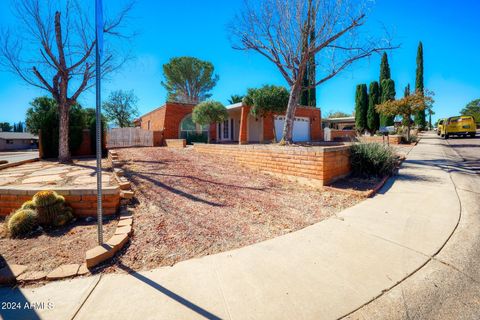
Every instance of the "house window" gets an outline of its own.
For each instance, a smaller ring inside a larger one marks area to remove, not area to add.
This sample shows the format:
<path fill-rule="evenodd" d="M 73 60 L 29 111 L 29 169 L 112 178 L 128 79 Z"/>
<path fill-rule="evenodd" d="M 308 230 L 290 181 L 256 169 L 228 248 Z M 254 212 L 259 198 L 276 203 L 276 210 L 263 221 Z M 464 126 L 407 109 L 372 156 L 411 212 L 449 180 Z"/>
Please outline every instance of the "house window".
<path fill-rule="evenodd" d="M 14 144 L 14 141 L 12 140 L 6 140 L 6 144 Z"/>
<path fill-rule="evenodd" d="M 223 132 L 223 138 L 225 139 L 229 139 L 229 121 L 227 120 L 224 121 Z"/>
<path fill-rule="evenodd" d="M 191 114 L 183 118 L 180 124 L 180 138 L 186 139 L 188 143 L 193 142 L 206 142 L 208 139 L 208 135 L 209 125 L 203 126 L 194 123 Z"/>
<path fill-rule="evenodd" d="M 147 130 L 150 130 L 150 119 L 147 124 Z"/>

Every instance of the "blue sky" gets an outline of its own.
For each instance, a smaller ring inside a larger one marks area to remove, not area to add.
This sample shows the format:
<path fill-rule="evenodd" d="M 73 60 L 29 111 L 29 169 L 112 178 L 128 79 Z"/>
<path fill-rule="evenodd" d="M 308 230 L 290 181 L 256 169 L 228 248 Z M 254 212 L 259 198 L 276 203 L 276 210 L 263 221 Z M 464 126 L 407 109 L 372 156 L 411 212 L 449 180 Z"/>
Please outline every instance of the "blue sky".
<path fill-rule="evenodd" d="M 131 22 L 132 28 L 140 32 L 131 49 L 136 57 L 109 81 L 103 84 L 103 96 L 116 89 L 133 89 L 139 98 L 139 109 L 142 114 L 165 103 L 166 93 L 160 83 L 162 79 L 162 65 L 175 56 L 191 55 L 212 62 L 220 79 L 213 91 L 213 99 L 226 103 L 231 94 L 243 94 L 247 88 L 268 84 L 286 85 L 276 67 L 255 52 L 245 52 L 233 50 L 229 41 L 226 26 L 232 19 L 235 12 L 241 8 L 242 0 L 165 1 L 138 0 Z M 435 1 L 417 0 L 394 1 L 378 0 L 373 8 L 364 31 L 371 34 L 381 34 L 383 25 L 393 32 L 395 41 L 401 44 L 401 48 L 389 54 L 392 77 L 396 83 L 397 97 L 401 95 L 406 84 L 414 85 L 416 49 L 419 41 L 424 41 L 425 86 L 436 93 L 435 118 L 457 114 L 466 103 L 480 97 L 480 35 L 478 21 L 480 2 L 475 0 L 452 1 L 442 0 Z M 357 63 L 344 73 L 317 88 L 318 104 L 324 114 L 330 111 L 343 111 L 349 113 L 353 110 L 355 85 L 359 83 L 368 83 L 378 79 L 380 56 L 373 57 Z M 0 122 L 7 121 L 11 122 L 23 120 L 30 100 L 44 92 L 27 86 L 10 73 L 0 72 Z M 9 1 L 0 1 L 0 26 L 14 24 L 10 12 Z M 87 92 L 78 100 L 85 106 L 94 107 L 94 92 Z M 123 1 L 104 0 L 104 7 L 116 6 Z"/>

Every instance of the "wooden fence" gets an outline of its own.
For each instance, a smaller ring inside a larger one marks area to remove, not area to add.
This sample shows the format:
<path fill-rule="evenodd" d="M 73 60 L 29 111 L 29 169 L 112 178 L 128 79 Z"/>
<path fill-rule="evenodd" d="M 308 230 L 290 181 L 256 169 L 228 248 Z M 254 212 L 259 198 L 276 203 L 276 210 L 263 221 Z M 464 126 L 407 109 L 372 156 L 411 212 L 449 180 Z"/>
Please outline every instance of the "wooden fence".
<path fill-rule="evenodd" d="M 131 147 L 150 146 L 154 146 L 153 132 L 139 128 L 135 127 L 136 128 L 131 127 L 129 128 L 116 128 L 108 130 L 107 139 L 107 148 Z"/>

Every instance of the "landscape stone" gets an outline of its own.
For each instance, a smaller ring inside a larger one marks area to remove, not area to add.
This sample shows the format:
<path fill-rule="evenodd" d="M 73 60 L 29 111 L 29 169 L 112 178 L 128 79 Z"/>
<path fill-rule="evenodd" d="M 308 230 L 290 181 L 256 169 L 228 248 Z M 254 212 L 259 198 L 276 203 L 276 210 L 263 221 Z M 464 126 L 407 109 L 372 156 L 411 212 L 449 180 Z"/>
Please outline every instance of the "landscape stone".
<path fill-rule="evenodd" d="M 69 264 L 65 265 L 62 265 L 51 272 L 47 275 L 47 279 L 52 279 L 50 280 L 59 279 L 75 276 L 76 275 L 79 269 L 80 265 L 78 264 Z"/>
<path fill-rule="evenodd" d="M 37 281 L 46 278 L 47 274 L 46 272 L 42 271 L 31 271 L 21 274 L 18 278 L 17 276 L 17 280 L 22 281 L 27 281 L 25 282 L 32 281 Z"/>
<path fill-rule="evenodd" d="M 27 267 L 22 265 L 12 264 L 7 264 L 7 266 L 3 267 L 0 271 L 0 285 L 9 284 L 14 283 L 17 277 L 24 273 L 27 269 Z"/>

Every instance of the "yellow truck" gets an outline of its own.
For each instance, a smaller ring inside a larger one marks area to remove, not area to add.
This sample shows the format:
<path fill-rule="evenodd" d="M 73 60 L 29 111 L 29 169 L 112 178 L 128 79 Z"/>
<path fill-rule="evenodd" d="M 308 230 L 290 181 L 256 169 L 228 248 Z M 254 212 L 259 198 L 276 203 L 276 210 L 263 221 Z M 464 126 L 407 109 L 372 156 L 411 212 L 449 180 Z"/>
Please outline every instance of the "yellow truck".
<path fill-rule="evenodd" d="M 476 124 L 474 118 L 471 116 L 456 116 L 448 118 L 444 121 L 441 130 L 441 136 L 447 139 L 453 135 L 466 137 L 468 135 L 473 138 L 476 134 Z"/>
<path fill-rule="evenodd" d="M 440 119 L 437 125 L 437 135 L 439 135 L 440 136 L 444 126 L 444 124 L 446 120 L 447 119 Z"/>

